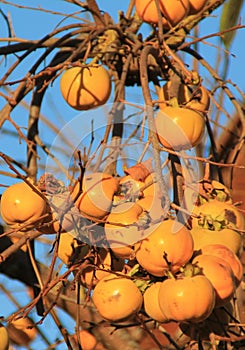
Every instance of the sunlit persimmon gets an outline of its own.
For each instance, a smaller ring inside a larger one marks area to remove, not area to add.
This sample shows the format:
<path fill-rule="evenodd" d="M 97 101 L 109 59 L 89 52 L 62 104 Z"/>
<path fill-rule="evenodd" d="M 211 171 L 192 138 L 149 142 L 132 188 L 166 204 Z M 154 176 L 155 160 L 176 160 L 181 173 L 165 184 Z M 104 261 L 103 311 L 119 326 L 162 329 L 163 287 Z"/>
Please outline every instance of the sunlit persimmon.
<path fill-rule="evenodd" d="M 160 282 L 155 282 L 147 288 L 143 295 L 144 305 L 144 309 L 147 315 L 153 319 L 154 320 L 160 322 L 164 322 L 168 321 L 168 320 L 161 310 L 159 304 L 158 296 L 160 287 L 162 283 Z"/>
<path fill-rule="evenodd" d="M 63 194 L 57 194 L 46 196 L 49 202 L 49 214 L 47 218 L 46 217 L 41 226 L 38 230 L 46 234 L 51 234 L 59 232 L 68 232 L 72 230 L 77 228 L 79 223 L 79 210 L 74 204 L 71 198 L 70 193 L 67 192 Z"/>
<path fill-rule="evenodd" d="M 103 248 L 99 248 L 97 253 L 94 257 L 89 259 L 90 263 L 82 270 L 81 275 L 81 280 L 84 285 L 88 287 L 95 286 L 98 282 L 100 280 L 111 273 L 111 271 L 122 271 L 124 264 L 124 260 L 117 258 L 112 257 L 110 251 Z"/>
<path fill-rule="evenodd" d="M 161 311 L 165 315 L 166 319 L 179 322 L 200 322 L 206 319 L 212 313 L 215 303 L 215 292 L 213 287 L 209 280 L 204 276 L 196 275 L 191 277 L 169 278 L 161 283 L 159 290 L 158 298 Z"/>
<path fill-rule="evenodd" d="M 203 254 L 197 256 L 193 259 L 192 263 L 198 267 L 203 275 L 207 277 L 212 284 L 215 290 L 216 294 L 216 299 L 215 306 L 222 306 L 229 302 L 232 298 L 236 289 L 235 278 L 231 268 L 228 262 L 221 258 L 217 256 L 209 255 L 201 255 Z"/>
<path fill-rule="evenodd" d="M 157 24 L 158 22 L 158 17 L 157 8 L 154 0 L 136 0 L 135 3 L 137 15 L 145 22 L 153 24 L 153 23 Z M 159 5 L 160 7 L 160 2 Z"/>
<path fill-rule="evenodd" d="M 139 221 L 143 211 L 142 207 L 136 203 L 132 202 L 126 202 L 115 207 L 108 216 L 107 221 L 105 225 L 105 232 L 107 241 L 109 246 L 112 250 L 116 256 L 126 259 L 130 259 L 134 258 L 134 244 L 141 239 L 144 235 L 144 217 Z"/>
<path fill-rule="evenodd" d="M 189 0 L 190 6 L 190 7 L 189 13 L 190 15 L 195 14 L 202 10 L 207 2 L 207 0 Z"/>
<path fill-rule="evenodd" d="M 9 335 L 7 330 L 6 327 L 4 327 L 1 323 L 0 325 L 0 350 L 9 350 Z"/>
<path fill-rule="evenodd" d="M 209 94 L 207 90 L 204 86 L 201 85 L 190 88 L 186 85 L 181 85 L 180 92 L 180 99 L 183 98 L 183 103 L 185 103 L 186 107 L 188 107 L 196 111 L 203 112 L 208 112 L 208 111 L 210 104 L 210 99 Z"/>
<path fill-rule="evenodd" d="M 66 70 L 62 75 L 60 81 L 60 87 L 62 95 L 67 103 L 73 108 L 77 110 L 87 110 L 105 104 L 109 97 L 111 92 L 111 80 L 107 70 L 103 66 L 97 65 L 90 65 L 92 66 L 73 67 Z"/>
<path fill-rule="evenodd" d="M 137 201 L 137 205 L 138 203 L 143 209 L 145 211 L 149 214 L 151 220 L 158 220 L 162 217 L 163 219 L 165 215 L 166 214 L 162 206 L 160 197 L 154 196 L 145 196 Z"/>
<path fill-rule="evenodd" d="M 151 274 L 157 276 L 165 276 L 166 271 L 170 270 L 175 272 L 179 270 L 181 266 L 188 262 L 193 253 L 193 240 L 190 231 L 182 224 L 174 220 L 165 220 L 160 223 L 150 226 L 149 229 L 150 234 L 135 245 L 135 249 L 136 259 L 143 268 Z"/>
<path fill-rule="evenodd" d="M 143 303 L 143 299 L 142 295 L 140 291 L 132 280 L 124 276 L 120 276 L 113 274 L 105 277 L 97 283 L 94 289 L 92 296 L 92 300 L 99 313 L 101 317 L 109 321 L 115 322 L 125 320 L 129 318 L 135 314 L 139 311 Z"/>
<path fill-rule="evenodd" d="M 195 111 L 202 112 L 207 112 L 209 108 L 210 104 L 210 99 L 209 94 L 206 88 L 202 85 L 197 86 L 193 85 L 189 86 L 190 85 L 180 84 L 177 96 L 177 100 L 180 107 L 187 107 Z M 159 108 L 162 110 L 168 106 L 171 106 L 169 91 L 171 86 L 171 81 L 169 81 L 161 87 L 158 92 Z"/>
<path fill-rule="evenodd" d="M 207 255 L 212 255 L 217 256 L 225 260 L 230 266 L 233 272 L 235 278 L 236 286 L 238 286 L 242 280 L 243 274 L 243 267 L 241 262 L 237 255 L 230 249 L 226 246 L 222 244 L 210 244 L 203 246 L 201 250 L 200 249 L 200 254 Z"/>
<path fill-rule="evenodd" d="M 222 244 L 226 246 L 237 255 L 240 256 L 242 248 L 243 243 L 243 239 L 241 234 L 238 232 L 234 230 L 225 228 L 221 230 L 217 231 L 207 229 L 199 227 L 195 227 L 190 231 L 194 242 L 194 250 L 198 250 L 203 248 L 205 245 L 210 244 Z"/>
<path fill-rule="evenodd" d="M 162 13 L 165 20 L 163 23 L 164 28 L 168 28 L 176 25 L 181 21 L 188 15 L 189 9 L 189 0 L 180 0 L 182 1 L 176 0 L 160 0 Z"/>
<path fill-rule="evenodd" d="M 123 177 L 122 177 L 119 182 L 120 190 L 120 194 L 124 200 L 126 199 L 132 201 L 141 197 L 142 195 L 141 188 L 143 188 L 145 184 L 143 183 L 145 182 L 133 179 L 131 175 L 127 175 Z"/>
<path fill-rule="evenodd" d="M 223 202 L 231 204 L 232 200 L 231 194 L 228 188 L 217 180 L 206 181 L 204 180 L 197 183 L 191 183 L 186 186 L 184 192 L 184 199 L 187 208 L 191 213 L 195 206 L 199 206 L 205 203 L 213 200 L 217 200 Z"/>
<path fill-rule="evenodd" d="M 58 252 L 58 256 L 62 262 L 68 265 L 75 260 L 79 256 L 80 252 L 79 244 L 77 240 L 69 233 L 64 233 L 60 234 L 59 241 Z M 83 251 L 83 256 L 84 256 L 88 253 L 89 247 L 85 245 L 85 246 L 82 247 Z"/>
<path fill-rule="evenodd" d="M 18 229 L 25 231 L 33 228 L 39 224 L 44 220 L 44 216 L 47 212 L 47 205 L 45 199 L 43 199 L 39 190 L 35 187 L 36 190 L 32 189 L 26 182 L 20 182 L 12 185 L 7 188 L 3 193 L 1 199 L 1 214 L 2 218 L 11 228 Z"/>
<path fill-rule="evenodd" d="M 84 176 L 82 183 L 82 190 L 79 196 L 80 187 L 80 183 L 77 182 L 71 194 L 72 197 L 75 201 L 75 205 L 83 215 L 94 218 L 101 219 L 110 211 L 114 194 L 116 193 L 119 187 L 118 179 L 108 174 L 104 173 L 96 172 L 98 173 L 92 173 Z"/>
<path fill-rule="evenodd" d="M 168 29 L 169 27 L 177 25 L 188 13 L 189 9 L 189 0 L 183 0 L 182 1 L 176 0 L 161 0 L 157 3 L 159 3 L 159 8 L 162 15 L 162 24 L 165 29 Z M 154 0 L 136 0 L 135 4 L 137 13 L 140 18 L 144 21 L 153 24 L 158 24 L 158 14 L 156 5 Z"/>
<path fill-rule="evenodd" d="M 79 331 L 79 334 L 77 338 L 77 334 L 74 334 L 73 339 L 75 340 L 76 344 L 80 344 L 82 349 L 83 350 L 94 350 L 96 346 L 97 342 L 97 340 L 95 336 L 92 333 L 85 329 L 83 329 Z"/>
<path fill-rule="evenodd" d="M 14 338 L 14 342 L 18 345 L 26 346 L 30 344 L 37 337 L 38 333 L 37 329 L 31 319 L 27 317 L 21 317 L 19 318 L 14 320 L 9 323 L 7 328 L 11 335 L 11 332 L 15 330 L 20 333 L 20 336 Z"/>
<path fill-rule="evenodd" d="M 205 121 L 203 117 L 200 113 L 190 109 L 185 108 L 175 107 L 168 106 L 161 110 L 156 114 L 155 121 L 156 130 L 159 141 L 164 147 L 177 151 L 182 150 L 189 149 L 197 145 L 201 140 L 204 134 L 205 128 Z"/>
<path fill-rule="evenodd" d="M 199 206 L 194 207 L 193 213 L 200 217 L 193 217 L 192 222 L 192 227 L 201 226 L 199 227 L 209 228 L 217 230 L 228 227 L 231 228 L 243 230 L 245 229 L 245 218 L 241 211 L 239 211 L 239 208 L 229 203 L 218 201 L 217 199 L 207 202 Z"/>

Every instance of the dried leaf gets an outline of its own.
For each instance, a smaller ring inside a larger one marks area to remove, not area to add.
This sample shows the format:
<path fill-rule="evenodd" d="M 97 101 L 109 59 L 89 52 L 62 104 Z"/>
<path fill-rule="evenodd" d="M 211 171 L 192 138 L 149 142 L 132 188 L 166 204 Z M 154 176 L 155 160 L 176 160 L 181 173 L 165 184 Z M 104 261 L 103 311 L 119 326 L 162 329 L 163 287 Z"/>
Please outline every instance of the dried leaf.
<path fill-rule="evenodd" d="M 139 163 L 129 168 L 125 169 L 124 170 L 124 171 L 126 175 L 130 175 L 134 180 L 138 181 L 142 181 L 144 182 L 147 176 L 153 171 L 152 168 L 152 160 L 151 158 L 143 162 Z"/>

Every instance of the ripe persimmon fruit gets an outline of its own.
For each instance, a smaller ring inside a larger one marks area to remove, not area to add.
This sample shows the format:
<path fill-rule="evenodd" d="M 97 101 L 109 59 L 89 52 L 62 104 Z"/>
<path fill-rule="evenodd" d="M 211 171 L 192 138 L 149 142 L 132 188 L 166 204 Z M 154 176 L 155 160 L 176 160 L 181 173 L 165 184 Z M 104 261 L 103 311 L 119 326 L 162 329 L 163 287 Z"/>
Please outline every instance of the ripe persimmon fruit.
<path fill-rule="evenodd" d="M 79 196 L 80 186 L 79 182 L 76 183 L 72 192 L 71 197 L 75 200 L 75 205 L 83 215 L 94 218 L 101 219 L 107 214 L 108 214 L 111 208 L 113 196 L 117 191 L 119 187 L 119 183 L 118 179 L 108 174 L 101 172 L 98 172 L 90 174 L 84 176 L 82 184 L 82 191 Z"/>
<path fill-rule="evenodd" d="M 115 322 L 125 320 L 129 318 L 139 311 L 142 305 L 143 301 L 143 297 L 140 291 L 132 280 L 122 275 L 123 276 L 116 275 L 112 273 L 99 281 L 95 287 L 92 296 L 92 300 L 99 313 L 101 317 L 109 321 Z"/>
<path fill-rule="evenodd" d="M 138 262 L 146 271 L 155 276 L 164 276 L 168 270 L 175 272 L 179 271 L 180 268 L 189 261 L 193 253 L 193 240 L 190 231 L 182 224 L 172 219 L 168 219 L 156 224 L 150 226 L 146 231 L 149 230 L 150 234 L 136 244 L 135 245 L 135 254 Z"/>
<path fill-rule="evenodd" d="M 97 65 L 85 65 L 81 67 L 73 67 L 66 70 L 62 75 L 60 81 L 60 87 L 62 95 L 67 103 L 73 108 L 77 110 L 87 110 L 102 105 L 106 103 L 110 95 L 111 91 L 111 80 L 107 70 L 103 66 Z"/>
<path fill-rule="evenodd" d="M 195 323 L 205 320 L 212 313 L 215 303 L 215 292 L 213 287 L 209 280 L 205 276 L 199 275 L 195 275 L 191 277 L 169 278 L 161 283 L 158 296 L 160 308 L 162 312 L 166 317 L 166 319 L 179 322 L 187 321 Z"/>
<path fill-rule="evenodd" d="M 189 0 L 190 6 L 189 14 L 192 15 L 197 13 L 202 10 L 207 2 L 207 0 Z"/>
<path fill-rule="evenodd" d="M 78 334 L 74 334 L 73 338 L 76 342 L 77 344 L 80 342 L 82 350 L 91 350 L 95 349 L 97 342 L 96 338 L 92 333 L 85 329 L 83 329 L 79 331 L 79 341 L 77 335 Z"/>
<path fill-rule="evenodd" d="M 188 14 L 189 10 L 189 0 L 160 0 L 159 5 L 160 11 L 162 15 L 162 23 L 164 28 L 167 29 L 172 26 L 176 25 Z M 156 5 L 154 0 L 136 0 L 135 4 L 137 13 L 140 18 L 144 21 L 148 23 L 154 24 L 158 24 L 158 13 Z"/>
<path fill-rule="evenodd" d="M 165 147 L 176 151 L 189 149 L 197 145 L 201 140 L 204 134 L 205 128 L 205 121 L 203 117 L 200 113 L 190 109 L 185 108 L 175 107 L 168 106 L 160 110 L 156 115 L 155 122 L 156 130 L 158 137 L 160 143 Z"/>
<path fill-rule="evenodd" d="M 38 189 L 34 190 L 25 182 L 20 182 L 12 185 L 7 188 L 3 193 L 1 199 L 1 214 L 2 218 L 11 228 L 18 229 L 22 231 L 33 229 L 36 225 L 44 220 L 44 217 L 42 217 L 47 211 L 48 206 L 47 205 L 45 199 L 43 199 Z"/>
<path fill-rule="evenodd" d="M 232 270 L 228 262 L 221 258 L 217 256 L 211 255 L 204 255 L 202 254 L 197 256 L 193 259 L 192 263 L 198 267 L 203 275 L 207 277 L 213 286 L 216 294 L 215 307 L 219 307 L 224 305 L 230 301 L 234 295 L 235 289 L 236 289 L 235 278 Z"/>
<path fill-rule="evenodd" d="M 9 335 L 7 330 L 6 327 L 4 327 L 1 323 L 0 326 L 0 350 L 8 350 L 9 348 Z"/>

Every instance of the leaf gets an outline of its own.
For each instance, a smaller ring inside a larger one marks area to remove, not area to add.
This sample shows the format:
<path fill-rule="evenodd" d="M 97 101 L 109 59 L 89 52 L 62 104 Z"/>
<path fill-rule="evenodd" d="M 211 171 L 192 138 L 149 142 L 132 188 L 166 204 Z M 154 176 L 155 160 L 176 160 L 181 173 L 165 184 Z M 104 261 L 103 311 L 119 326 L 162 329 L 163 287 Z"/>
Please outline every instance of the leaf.
<path fill-rule="evenodd" d="M 223 31 L 233 27 L 237 25 L 240 13 L 241 13 L 242 6 L 245 0 L 227 0 L 229 1 L 225 2 L 221 16 L 220 23 L 220 31 Z M 229 48 L 236 33 L 237 32 L 233 30 L 222 35 L 221 38 L 224 44 L 227 49 Z"/>
<path fill-rule="evenodd" d="M 124 169 L 124 173 L 127 175 L 130 175 L 134 180 L 139 181 L 145 181 L 146 177 L 152 172 L 152 159 L 150 158 L 143 162 L 137 164 L 128 168 Z"/>

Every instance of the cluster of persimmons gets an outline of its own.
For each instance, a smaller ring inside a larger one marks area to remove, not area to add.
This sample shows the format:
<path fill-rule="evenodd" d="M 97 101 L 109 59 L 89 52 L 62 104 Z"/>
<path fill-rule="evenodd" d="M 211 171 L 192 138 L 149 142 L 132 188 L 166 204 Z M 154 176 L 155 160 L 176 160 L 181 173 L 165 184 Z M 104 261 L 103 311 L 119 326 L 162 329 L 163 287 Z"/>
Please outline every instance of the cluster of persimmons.
<path fill-rule="evenodd" d="M 215 309 L 228 304 L 231 300 L 242 279 L 243 271 L 239 258 L 242 250 L 242 237 L 240 233 L 245 227 L 244 217 L 232 201 L 229 191 L 217 181 L 203 181 L 198 183 L 198 194 L 190 187 L 186 192 L 187 209 L 192 207 L 192 213 L 187 224 L 179 222 L 174 213 L 163 213 L 158 184 L 155 180 L 155 172 L 150 172 L 140 163 L 125 170 L 125 176 L 115 177 L 105 173 L 84 174 L 82 184 L 78 181 L 69 195 L 57 185 L 57 192 L 48 193 L 44 190 L 43 177 L 36 186 L 30 182 L 20 182 L 11 186 L 3 193 L 1 203 L 1 214 L 3 219 L 12 229 L 24 233 L 31 229 L 36 229 L 46 234 L 60 233 L 58 256 L 67 265 L 80 262 L 84 267 L 81 271 L 81 282 L 91 293 L 92 301 L 102 317 L 110 322 L 120 322 L 142 312 L 158 322 L 176 321 L 197 323 L 206 320 Z"/>
<path fill-rule="evenodd" d="M 25 233 L 30 230 L 36 230 L 44 234 L 58 234 L 58 257 L 69 267 L 75 264 L 79 267 L 80 283 L 87 290 L 91 302 L 104 320 L 115 323 L 137 318 L 150 319 L 162 323 L 174 321 L 184 324 L 199 324 L 211 321 L 215 312 L 223 312 L 223 307 L 231 307 L 231 302 L 242 279 L 243 271 L 240 259 L 242 248 L 242 232 L 245 228 L 245 220 L 238 207 L 232 203 L 232 196 L 228 189 L 218 181 L 207 179 L 187 185 L 182 189 L 184 194 L 183 209 L 187 221 L 179 220 L 174 210 L 164 210 L 159 175 L 154 172 L 149 160 L 124 169 L 124 176 L 115 176 L 103 172 L 89 173 L 85 170 L 71 186 L 66 187 L 51 174 L 44 174 L 36 184 L 27 178 L 8 187 L 4 192 L 1 199 L 1 215 L 6 224 L 12 229 L 12 233 Z M 155 117 L 155 126 L 160 148 L 173 151 L 185 150 L 194 147 L 201 141 L 205 131 L 205 116 L 209 107 L 209 93 L 201 84 L 191 85 L 179 84 L 177 97 L 168 96 L 172 82 L 168 82 L 158 90 L 159 107 Z M 61 77 L 61 92 L 68 104 L 76 110 L 85 110 L 105 104 L 111 94 L 111 81 L 106 69 L 102 66 L 95 64 L 68 68 Z M 136 7 L 139 15 L 148 22 L 147 10 L 140 1 L 136 1 Z M 160 0 L 159 4 L 163 18 L 167 17 L 167 22 L 173 20 L 165 14 L 165 8 Z M 192 1 L 175 1 L 183 7 L 184 3 L 190 12 Z M 224 330 L 223 325 L 217 332 Z M 155 6 L 153 0 L 150 6 Z M 189 327 L 182 327 L 188 331 Z"/>
<path fill-rule="evenodd" d="M 91 302 L 104 320 L 115 323 L 134 319 L 139 316 L 163 323 L 174 321 L 184 324 L 200 324 L 212 320 L 214 314 L 229 306 L 242 279 L 243 271 L 240 256 L 242 249 L 242 232 L 245 228 L 245 220 L 238 207 L 232 203 L 232 196 L 228 189 L 218 181 L 207 179 L 184 186 L 184 213 L 190 213 L 185 222 L 181 221 L 171 208 L 166 213 L 162 207 L 163 200 L 156 173 L 152 169 L 150 160 L 125 168 L 123 177 L 115 176 L 103 172 L 89 173 L 85 171 L 71 187 L 66 187 L 49 174 L 44 174 L 36 184 L 29 180 L 16 183 L 6 189 L 1 198 L 1 215 L 6 224 L 15 232 L 25 233 L 29 230 L 37 230 L 45 234 L 59 234 L 57 255 L 68 267 L 75 264 L 79 267 L 80 284 L 89 292 Z M 205 127 L 204 115 L 209 105 L 208 93 L 204 87 L 200 86 L 193 91 L 186 85 L 179 86 L 179 97 L 168 100 L 168 83 L 159 90 L 159 108 L 155 120 L 159 143 L 168 149 L 177 150 L 186 149 L 194 146 L 201 140 Z M 171 124 L 183 133 L 184 138 L 178 137 L 175 144 L 174 133 L 166 136 L 161 130 L 165 122 Z M 184 113 L 189 122 L 181 124 L 181 117 Z M 197 123 L 201 128 L 190 128 L 191 123 Z M 191 132 L 187 134 L 186 124 Z M 218 331 L 223 330 L 223 325 Z"/>

